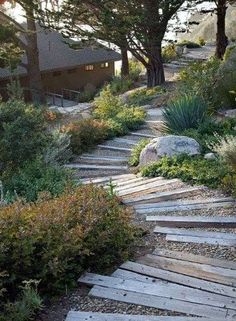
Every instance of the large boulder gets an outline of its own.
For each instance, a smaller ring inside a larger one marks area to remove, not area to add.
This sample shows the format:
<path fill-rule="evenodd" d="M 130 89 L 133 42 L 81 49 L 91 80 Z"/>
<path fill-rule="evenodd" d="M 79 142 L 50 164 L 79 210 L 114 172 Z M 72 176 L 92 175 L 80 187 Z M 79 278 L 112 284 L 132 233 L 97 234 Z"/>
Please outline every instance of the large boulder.
<path fill-rule="evenodd" d="M 184 136 L 180 136 L 170 135 L 168 136 L 159 137 L 154 139 L 145 147 L 141 153 L 139 165 L 144 166 L 148 165 L 159 160 L 165 156 L 171 157 L 182 154 L 192 155 L 191 156 L 200 154 L 201 147 L 199 143 L 195 140 L 191 138 Z"/>

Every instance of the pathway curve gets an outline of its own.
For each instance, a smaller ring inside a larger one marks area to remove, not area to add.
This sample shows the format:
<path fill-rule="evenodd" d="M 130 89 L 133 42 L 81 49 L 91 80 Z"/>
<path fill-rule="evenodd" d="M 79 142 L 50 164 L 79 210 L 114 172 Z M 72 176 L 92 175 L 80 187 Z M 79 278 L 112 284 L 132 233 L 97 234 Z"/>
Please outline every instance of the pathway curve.
<path fill-rule="evenodd" d="M 84 184 L 92 183 L 107 188 L 111 178 L 115 188 L 116 192 L 123 203 L 134 208 L 134 221 L 150 231 L 145 240 L 148 250 L 144 253 L 138 253 L 135 262 L 127 261 L 122 265 L 110 276 L 87 273 L 80 278 L 79 282 L 92 288 L 89 294 L 91 304 L 86 305 L 80 304 L 75 311 L 70 311 L 65 321 L 83 321 L 87 320 L 102 321 L 184 321 L 188 320 L 197 321 L 196 317 L 203 317 L 199 320 L 236 320 L 236 218 L 235 214 L 236 206 L 235 200 L 224 196 L 218 191 L 211 191 L 203 186 L 190 186 L 177 179 L 168 180 L 162 177 L 146 178 L 130 173 L 127 162 L 132 148 L 141 139 L 145 137 L 157 137 L 158 131 L 152 131 L 153 123 L 157 127 L 161 120 L 161 109 L 149 108 L 148 113 L 148 118 L 142 129 L 121 138 L 117 138 L 100 145 L 92 153 L 81 155 L 70 167 L 78 171 L 77 175 L 81 177 Z M 117 311 L 114 302 L 119 302 L 125 305 Z M 102 302 L 101 307 L 96 307 L 98 297 Z M 132 306 L 131 310 L 126 306 Z"/>

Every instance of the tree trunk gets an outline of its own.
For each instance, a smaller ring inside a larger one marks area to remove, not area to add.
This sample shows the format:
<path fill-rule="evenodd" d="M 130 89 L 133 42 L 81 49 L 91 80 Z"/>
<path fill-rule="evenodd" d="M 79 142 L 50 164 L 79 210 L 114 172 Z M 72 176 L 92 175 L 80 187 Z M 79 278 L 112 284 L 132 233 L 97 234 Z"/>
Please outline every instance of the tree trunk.
<path fill-rule="evenodd" d="M 151 55 L 149 58 L 149 62 L 147 68 L 147 87 L 151 88 L 162 84 L 165 82 L 164 66 L 163 65 L 161 49 L 161 45 L 154 47 L 151 51 Z"/>
<path fill-rule="evenodd" d="M 120 48 L 121 50 L 122 61 L 121 74 L 122 78 L 125 78 L 129 76 L 129 64 L 128 55 L 128 51 L 126 47 L 122 47 Z"/>
<path fill-rule="evenodd" d="M 27 32 L 26 36 L 27 46 L 26 50 L 27 60 L 27 70 L 29 82 L 29 87 L 31 94 L 32 101 L 37 104 L 41 104 L 45 103 L 45 97 L 43 89 L 39 63 L 39 55 L 37 41 L 37 33 L 33 10 L 29 10 L 26 14 L 27 14 Z"/>
<path fill-rule="evenodd" d="M 217 26 L 216 45 L 216 52 L 215 54 L 217 58 L 222 59 L 225 53 L 227 45 L 228 45 L 228 39 L 226 35 L 226 30 L 225 23 L 227 8 L 227 1 L 225 0 L 218 0 L 217 11 Z"/>

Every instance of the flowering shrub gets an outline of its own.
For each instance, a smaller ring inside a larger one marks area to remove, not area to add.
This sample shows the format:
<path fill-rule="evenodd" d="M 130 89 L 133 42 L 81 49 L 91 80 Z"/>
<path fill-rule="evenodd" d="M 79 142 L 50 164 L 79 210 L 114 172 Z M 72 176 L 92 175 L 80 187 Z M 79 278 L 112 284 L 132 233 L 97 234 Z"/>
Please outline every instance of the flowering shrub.
<path fill-rule="evenodd" d="M 73 191 L 68 192 L 55 199 L 24 204 L 18 201 L 9 206 L 0 209 L 0 242 L 1 246 L 0 257 L 0 271 L 6 271 L 8 278 L 5 286 L 10 294 L 14 293 L 16 288 L 25 280 L 35 279 L 40 281 L 39 290 L 45 292 L 57 290 L 62 290 L 76 284 L 77 278 L 82 271 L 89 268 L 93 270 L 104 269 L 127 258 L 130 246 L 134 239 L 135 230 L 130 221 L 131 215 L 128 209 L 120 205 L 116 197 L 109 195 L 104 189 L 89 185 L 80 187 Z"/>

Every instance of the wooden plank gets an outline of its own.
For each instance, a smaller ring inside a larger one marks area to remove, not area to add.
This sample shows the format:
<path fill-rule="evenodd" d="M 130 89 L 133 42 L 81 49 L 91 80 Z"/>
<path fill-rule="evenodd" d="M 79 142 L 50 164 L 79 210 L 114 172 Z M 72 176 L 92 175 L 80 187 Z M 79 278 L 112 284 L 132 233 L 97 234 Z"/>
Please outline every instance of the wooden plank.
<path fill-rule="evenodd" d="M 133 132 L 129 133 L 130 135 L 142 137 L 151 138 L 157 138 L 157 136 L 155 135 L 147 134 L 136 132 Z"/>
<path fill-rule="evenodd" d="M 132 150 L 133 149 L 127 148 L 114 146 L 108 145 L 97 145 L 98 148 L 112 150 L 123 152 L 131 152 Z"/>
<path fill-rule="evenodd" d="M 198 210 L 204 209 L 208 210 L 218 208 L 230 208 L 235 206 L 235 202 L 223 202 L 219 203 L 205 204 L 185 205 L 181 205 L 169 207 L 163 207 L 155 206 L 147 208 L 141 209 L 137 209 L 140 211 L 149 211 L 157 213 L 170 212 L 180 212 Z"/>
<path fill-rule="evenodd" d="M 156 185 L 154 184 L 154 188 L 160 182 L 162 185 L 164 181 L 165 182 L 168 182 L 162 177 L 158 177 L 156 178 L 152 178 L 145 180 L 144 179 L 136 182 L 129 182 L 131 183 L 120 187 L 119 185 L 116 190 L 120 192 L 125 192 L 125 191 L 129 192 L 130 190 L 134 190 L 136 188 L 140 188 L 139 192 L 140 191 L 142 191 L 141 186 L 143 187 L 149 186 L 149 184 L 153 183 L 157 183 Z M 152 184 L 151 186 L 153 186 Z"/>
<path fill-rule="evenodd" d="M 233 312 L 230 310 L 208 306 L 207 305 L 192 303 L 174 299 L 168 299 L 163 297 L 153 296 L 145 294 L 117 289 L 101 287 L 102 286 L 96 286 L 92 288 L 89 294 L 92 296 L 124 302 L 131 304 L 136 304 L 138 305 L 151 307 L 159 309 L 173 311 L 193 315 L 212 318 L 226 318 L 227 320 L 231 318 L 235 311 Z"/>
<path fill-rule="evenodd" d="M 234 240 L 225 239 L 213 238 L 209 237 L 209 238 L 200 237 L 180 235 L 167 235 L 166 238 L 167 241 L 178 242 L 188 243 L 207 244 L 211 245 L 230 246 L 236 246 L 236 239 Z"/>
<path fill-rule="evenodd" d="M 188 317 L 164 316 L 142 315 L 120 314 L 103 313 L 93 312 L 70 311 L 67 316 L 67 317 L 65 321 L 90 321 L 88 320 L 95 321 L 208 321 L 213 320 L 208 318 L 203 318 L 195 317 Z M 214 319 L 214 321 L 222 321 L 222 319 Z"/>
<path fill-rule="evenodd" d="M 157 222 L 159 226 L 172 227 L 187 227 L 191 228 L 191 227 L 195 228 L 204 227 L 212 227 L 225 228 L 230 227 L 228 228 L 236 227 L 236 215 L 235 217 L 231 216 L 232 217 L 224 216 L 172 216 L 160 215 L 162 216 L 155 215 L 153 216 L 146 216 L 146 221 L 150 221 Z"/>
<path fill-rule="evenodd" d="M 209 204 L 227 202 L 235 202 L 235 200 L 231 197 L 225 197 L 221 198 L 217 198 L 199 199 L 194 199 L 180 200 L 161 202 L 147 204 L 143 204 L 137 205 L 134 207 L 137 209 L 141 209 L 153 207 L 169 207 L 185 205 L 205 204 Z"/>
<path fill-rule="evenodd" d="M 203 190 L 201 187 L 190 187 L 188 188 L 183 188 L 171 191 L 155 193 L 148 195 L 140 196 L 132 198 L 125 200 L 125 203 L 129 204 L 133 204 L 136 205 L 136 203 L 158 201 L 162 202 L 170 199 L 177 199 L 184 196 L 188 196 L 190 194 L 194 194 L 195 192 L 199 192 Z M 136 212 L 141 214 L 140 210 L 136 210 L 138 211 Z M 154 211 L 152 210 L 149 212 L 151 213 Z"/>
<path fill-rule="evenodd" d="M 121 265 L 120 269 L 123 269 L 141 274 L 148 276 L 157 278 L 162 280 L 180 284 L 194 288 L 199 289 L 205 290 L 209 292 L 220 294 L 225 296 L 232 297 L 236 298 L 236 288 L 221 284 L 199 279 L 191 276 L 187 276 L 182 274 L 165 270 L 155 267 L 150 264 L 151 263 L 144 260 L 142 265 L 142 257 L 139 260 L 140 263 L 128 261 Z M 150 265 L 147 265 L 148 262 Z"/>
<path fill-rule="evenodd" d="M 180 181 L 176 179 L 172 180 L 168 180 L 168 181 L 163 178 L 160 177 L 156 179 L 153 179 L 141 182 L 138 182 L 136 186 L 135 184 L 134 187 L 130 186 L 119 189 L 119 195 L 122 196 L 127 196 L 131 194 L 142 193 L 145 191 L 149 190 L 153 190 L 152 191 L 159 188 L 160 187 L 167 185 L 173 184 L 178 182 Z"/>
<path fill-rule="evenodd" d="M 201 264 L 184 261 L 168 258 L 161 257 L 156 255 L 151 255 L 149 254 L 144 257 L 138 259 L 136 262 L 149 265 L 162 269 L 194 277 L 201 279 L 223 284 L 228 285 L 232 287 L 236 287 L 236 275 L 235 271 L 218 267 L 214 267 L 206 264 Z"/>
<path fill-rule="evenodd" d="M 236 303 L 235 298 L 231 298 L 214 293 L 210 293 L 201 289 L 198 289 L 190 287 L 164 281 L 158 279 L 154 277 L 150 277 L 144 276 L 138 273 L 133 272 L 119 269 L 112 274 L 113 277 L 120 278 L 126 280 L 131 280 L 145 283 L 149 284 L 151 289 L 156 287 L 156 292 L 160 291 L 165 291 L 165 297 L 172 297 L 186 301 L 205 304 L 207 302 L 208 305 L 236 310 Z"/>
<path fill-rule="evenodd" d="M 79 158 L 80 160 L 89 161 L 107 162 L 111 162 L 115 163 L 118 162 L 116 163 L 128 162 L 128 158 L 126 157 L 106 157 L 90 156 L 80 156 Z"/>
<path fill-rule="evenodd" d="M 230 233 L 215 232 L 205 231 L 196 231 L 191 229 L 175 228 L 161 227 L 157 226 L 154 230 L 154 233 L 158 233 L 172 235 L 188 236 L 208 238 L 214 238 L 228 240 L 236 241 L 236 234 Z"/>
<path fill-rule="evenodd" d="M 115 138 L 111 141 L 115 142 L 129 145 L 137 145 L 138 142 L 137 141 L 129 140 L 131 139 L 119 138 Z"/>
<path fill-rule="evenodd" d="M 80 181 L 84 184 L 90 184 L 91 182 L 91 181 L 95 184 L 99 184 L 109 182 L 111 178 L 113 181 L 117 181 L 119 180 L 123 181 L 127 181 L 132 178 L 137 177 L 133 174 L 123 174 L 121 175 L 115 175 L 108 177 L 101 177 L 94 179 L 88 179 L 82 180 Z"/>
<path fill-rule="evenodd" d="M 236 270 L 236 262 L 221 259 L 217 259 L 199 255 L 195 255 L 190 253 L 184 252 L 165 250 L 167 249 L 163 249 L 159 250 L 157 249 L 152 253 L 155 255 L 171 258 L 178 259 L 182 260 L 180 261 L 186 260 L 184 261 L 199 263 L 206 264 L 214 266 L 219 267 Z"/>
<path fill-rule="evenodd" d="M 86 164 L 69 164 L 64 166 L 67 168 L 76 169 L 83 169 L 102 170 L 127 170 L 128 168 L 128 166 L 120 166 L 104 165 Z"/>

